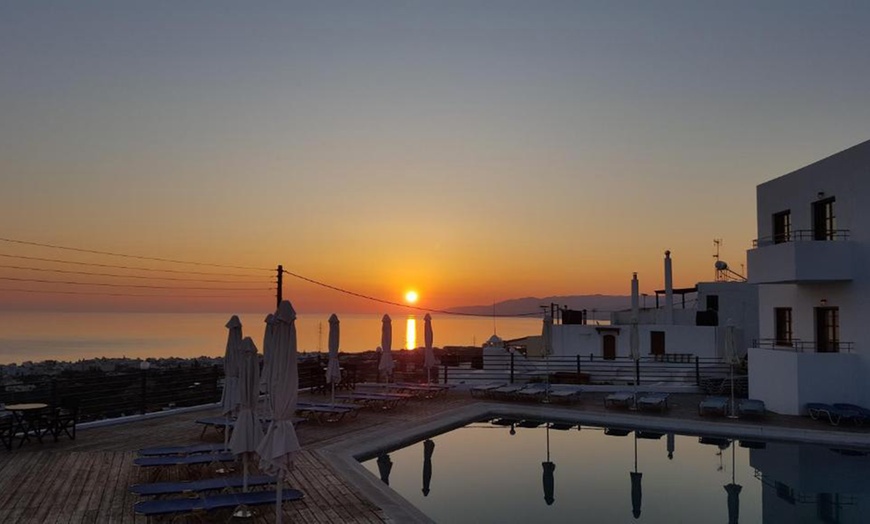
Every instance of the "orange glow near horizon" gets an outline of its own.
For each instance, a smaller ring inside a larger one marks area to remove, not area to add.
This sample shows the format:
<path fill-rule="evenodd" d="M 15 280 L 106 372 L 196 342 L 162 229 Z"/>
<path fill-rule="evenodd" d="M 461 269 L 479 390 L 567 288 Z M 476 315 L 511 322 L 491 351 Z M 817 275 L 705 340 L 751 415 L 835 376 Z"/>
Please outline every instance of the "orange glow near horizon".
<path fill-rule="evenodd" d="M 417 345 L 416 338 L 416 320 L 413 316 L 409 316 L 406 321 L 406 330 L 405 345 L 406 349 L 416 349 Z"/>

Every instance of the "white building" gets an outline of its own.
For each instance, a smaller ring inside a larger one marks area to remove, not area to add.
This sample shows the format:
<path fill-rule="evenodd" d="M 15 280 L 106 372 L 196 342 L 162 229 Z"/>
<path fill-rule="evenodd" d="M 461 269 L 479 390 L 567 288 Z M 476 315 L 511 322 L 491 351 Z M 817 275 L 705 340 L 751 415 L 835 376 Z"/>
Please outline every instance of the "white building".
<path fill-rule="evenodd" d="M 609 323 L 604 325 L 586 324 L 555 324 L 552 333 L 553 354 L 559 356 L 581 356 L 607 359 L 630 356 L 630 335 L 632 320 L 636 319 L 638 327 L 640 358 L 658 357 L 663 360 L 673 359 L 679 361 L 687 357 L 720 358 L 724 356 L 725 329 L 729 322 L 734 326 L 736 351 L 743 356 L 751 342 L 758 337 L 758 307 L 756 286 L 745 282 L 702 282 L 691 288 L 673 288 L 672 260 L 668 251 L 664 260 L 664 289 L 656 291 L 656 295 L 665 295 L 664 304 L 649 308 L 638 305 L 638 280 L 632 280 L 632 309 L 613 313 Z"/>
<path fill-rule="evenodd" d="M 749 350 L 750 396 L 764 400 L 769 410 L 785 414 L 801 414 L 807 402 L 870 404 L 870 261 L 870 140 L 757 187 L 757 222 L 758 238 L 748 254 L 748 281 L 759 284 L 759 341 Z"/>

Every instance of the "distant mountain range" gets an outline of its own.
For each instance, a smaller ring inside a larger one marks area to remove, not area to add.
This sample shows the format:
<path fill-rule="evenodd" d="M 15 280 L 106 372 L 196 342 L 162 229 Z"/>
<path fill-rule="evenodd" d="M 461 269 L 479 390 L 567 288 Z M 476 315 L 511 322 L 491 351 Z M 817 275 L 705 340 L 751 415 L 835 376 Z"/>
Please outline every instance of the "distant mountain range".
<path fill-rule="evenodd" d="M 506 300 L 489 305 L 462 306 L 447 308 L 450 312 L 480 315 L 489 315 L 493 314 L 501 316 L 510 315 L 523 315 L 541 311 L 541 306 L 548 306 L 552 303 L 575 310 L 585 309 L 589 311 L 594 310 L 604 312 L 629 309 L 631 305 L 631 297 L 614 295 L 575 295 L 571 296 L 529 297 Z"/>

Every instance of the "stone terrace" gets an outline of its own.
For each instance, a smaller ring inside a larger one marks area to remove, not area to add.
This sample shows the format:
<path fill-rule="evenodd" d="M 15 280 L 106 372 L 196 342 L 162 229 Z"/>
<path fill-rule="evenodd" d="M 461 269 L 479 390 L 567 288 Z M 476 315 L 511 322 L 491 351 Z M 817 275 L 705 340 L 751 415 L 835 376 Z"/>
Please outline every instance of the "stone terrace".
<path fill-rule="evenodd" d="M 49 437 L 44 444 L 28 443 L 10 452 L 0 450 L 0 523 L 25 523 L 146 522 L 144 518 L 135 516 L 132 507 L 140 498 L 127 492 L 130 485 L 147 480 L 147 473 L 131 464 L 139 448 L 160 445 L 182 445 L 205 441 L 220 442 L 223 437 L 209 429 L 201 439 L 201 426 L 194 423 L 194 419 L 215 414 L 216 408 L 193 413 L 180 413 L 117 425 L 80 429 L 75 442 L 63 437 L 55 444 Z M 496 402 L 472 398 L 467 391 L 453 391 L 443 398 L 411 401 L 391 411 L 363 410 L 358 417 L 334 423 L 307 422 L 299 426 L 298 433 L 303 449 L 289 485 L 305 492 L 305 500 L 284 504 L 285 521 L 298 523 L 375 522 L 391 521 L 389 508 L 380 507 L 367 495 L 371 490 L 357 487 L 329 463 L 327 449 L 338 449 L 345 443 L 382 439 L 384 435 L 405 431 L 416 426 L 430 426 L 460 410 L 487 402 L 499 409 L 510 406 L 543 413 L 547 408 L 526 403 Z M 553 406 L 562 415 L 566 413 L 595 420 L 630 421 L 630 425 L 701 424 L 706 432 L 721 430 L 797 429 L 807 434 L 870 442 L 870 430 L 848 426 L 834 427 L 811 419 L 770 414 L 762 420 L 732 420 L 722 417 L 699 417 L 696 413 L 700 395 L 672 395 L 669 410 L 663 414 L 651 412 L 636 413 L 603 408 L 603 393 L 586 393 L 580 402 L 567 406 Z M 274 506 L 261 506 L 249 522 L 275 522 Z M 163 480 L 184 480 L 190 474 L 178 467 L 166 469 Z"/>

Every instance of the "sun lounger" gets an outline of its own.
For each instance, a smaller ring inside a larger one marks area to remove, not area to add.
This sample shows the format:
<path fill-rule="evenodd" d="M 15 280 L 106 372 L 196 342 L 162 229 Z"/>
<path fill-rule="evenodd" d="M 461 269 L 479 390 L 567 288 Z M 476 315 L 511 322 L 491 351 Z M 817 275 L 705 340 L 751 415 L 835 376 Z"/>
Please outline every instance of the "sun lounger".
<path fill-rule="evenodd" d="M 702 400 L 698 405 L 698 414 L 702 416 L 710 414 L 715 414 L 724 416 L 726 413 L 730 402 L 728 398 L 717 396 L 710 396 Z"/>
<path fill-rule="evenodd" d="M 833 404 L 834 408 L 850 411 L 856 413 L 856 417 L 855 415 L 852 421 L 859 425 L 870 418 L 870 409 L 868 409 L 858 405 L 847 403 L 837 403 Z"/>
<path fill-rule="evenodd" d="M 624 392 L 617 392 L 606 395 L 604 402 L 606 407 L 629 407 L 633 403 L 635 396 L 634 392 L 622 391 Z"/>
<path fill-rule="evenodd" d="M 538 420 L 531 419 L 523 420 L 517 424 L 517 427 L 526 428 L 535 428 L 541 426 L 545 422 Z"/>
<path fill-rule="evenodd" d="M 664 433 L 646 430 L 635 430 L 636 437 L 640 439 L 657 440 L 661 439 L 665 435 Z"/>
<path fill-rule="evenodd" d="M 274 504 L 276 500 L 276 493 L 271 491 L 257 491 L 255 492 L 221 494 L 191 498 L 164 499 L 139 502 L 134 505 L 134 511 L 137 515 L 150 516 L 214 511 L 221 509 L 232 509 L 242 505 L 249 506 L 268 504 Z M 283 502 L 303 499 L 304 495 L 301 491 L 293 489 L 285 489 L 282 493 Z"/>
<path fill-rule="evenodd" d="M 185 466 L 214 463 L 219 462 L 232 462 L 236 460 L 235 454 L 229 453 L 201 453 L 203 454 L 158 456 L 138 457 L 133 460 L 134 465 L 142 467 L 155 467 L 185 465 Z"/>
<path fill-rule="evenodd" d="M 515 393 L 515 397 L 524 400 L 538 400 L 546 397 L 548 390 L 548 385 L 541 383 L 536 383 L 527 385 Z"/>
<path fill-rule="evenodd" d="M 508 384 L 491 390 L 490 395 L 495 398 L 507 399 L 516 396 L 517 392 L 524 388 L 525 386 L 521 384 Z"/>
<path fill-rule="evenodd" d="M 213 453 L 222 451 L 225 449 L 223 444 L 201 444 L 182 446 L 168 446 L 144 448 L 137 451 L 139 456 L 153 456 L 176 455 L 189 455 L 205 453 Z"/>
<path fill-rule="evenodd" d="M 333 408 L 345 411 L 345 416 L 356 417 L 361 409 L 360 404 L 341 403 L 311 402 L 297 402 L 297 409 L 316 408 Z"/>
<path fill-rule="evenodd" d="M 855 405 L 838 403 L 833 405 L 822 403 L 807 403 L 805 407 L 810 417 L 815 420 L 827 419 L 830 424 L 836 426 L 845 421 L 860 425 L 867 418 Z"/>
<path fill-rule="evenodd" d="M 737 409 L 738 413 L 738 416 L 745 416 L 760 417 L 765 415 L 766 411 L 764 402 L 758 399 L 741 399 L 738 403 Z"/>
<path fill-rule="evenodd" d="M 398 406 L 401 401 L 408 400 L 403 397 L 384 393 L 367 393 L 356 392 L 338 395 L 334 398 L 344 400 L 361 404 L 367 407 L 378 407 L 382 409 L 392 409 Z"/>
<path fill-rule="evenodd" d="M 565 384 L 553 384 L 549 394 L 550 401 L 571 402 L 579 400 L 582 390 L 581 386 Z"/>
<path fill-rule="evenodd" d="M 129 492 L 142 496 L 155 496 L 223 490 L 234 488 L 242 488 L 245 484 L 245 479 L 239 475 L 235 477 L 218 477 L 193 481 L 161 482 L 153 483 L 135 484 L 129 488 Z M 252 475 L 247 478 L 247 487 L 274 485 L 276 481 L 276 477 L 265 475 Z"/>
<path fill-rule="evenodd" d="M 516 425 L 521 421 L 519 419 L 511 418 L 500 418 L 492 421 L 491 424 L 501 426 L 505 426 Z"/>
<path fill-rule="evenodd" d="M 471 387 L 470 392 L 472 397 L 479 396 L 490 396 L 492 391 L 508 384 L 501 382 L 498 383 L 492 383 L 476 385 Z"/>
<path fill-rule="evenodd" d="M 647 393 L 637 397 L 637 405 L 638 409 L 656 409 L 662 412 L 668 409 L 668 399 L 670 395 L 667 393 Z"/>
<path fill-rule="evenodd" d="M 727 449 L 731 444 L 731 440 L 723 437 L 705 436 L 701 436 L 698 441 L 702 444 L 709 445 L 713 445 L 717 446 L 721 450 Z"/>
<path fill-rule="evenodd" d="M 554 422 L 549 424 L 549 428 L 556 430 L 565 431 L 570 429 L 577 424 L 572 423 L 562 422 Z"/>
<path fill-rule="evenodd" d="M 350 413 L 356 413 L 355 409 L 325 405 L 309 405 L 297 404 L 296 413 L 304 418 L 316 420 L 318 422 L 337 422 L 344 418 L 344 416 Z"/>
<path fill-rule="evenodd" d="M 630 434 L 632 430 L 628 429 L 620 428 L 604 428 L 604 434 L 610 436 L 617 436 L 622 437 L 626 436 Z"/>

